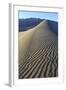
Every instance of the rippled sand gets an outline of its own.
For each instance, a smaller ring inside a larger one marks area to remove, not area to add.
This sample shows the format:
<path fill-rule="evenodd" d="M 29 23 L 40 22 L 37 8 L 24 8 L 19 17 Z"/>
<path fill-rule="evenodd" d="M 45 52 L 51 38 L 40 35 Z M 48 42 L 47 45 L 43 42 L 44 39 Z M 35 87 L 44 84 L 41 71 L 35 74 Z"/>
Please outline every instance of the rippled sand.
<path fill-rule="evenodd" d="M 19 37 L 18 35 L 19 41 L 18 39 L 19 58 L 19 79 L 33 78 L 37 78 L 50 77 L 57 77 L 58 75 L 58 36 L 53 32 L 51 32 L 53 31 L 49 29 L 49 26 L 46 20 L 45 20 L 40 23 L 40 24 L 33 28 L 27 31 L 23 32 L 19 32 Z"/>

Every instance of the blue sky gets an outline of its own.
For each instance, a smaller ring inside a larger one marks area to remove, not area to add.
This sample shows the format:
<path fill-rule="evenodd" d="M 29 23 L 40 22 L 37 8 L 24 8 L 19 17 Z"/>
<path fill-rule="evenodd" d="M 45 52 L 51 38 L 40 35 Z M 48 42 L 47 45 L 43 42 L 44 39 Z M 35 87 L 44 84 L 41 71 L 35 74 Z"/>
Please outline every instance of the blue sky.
<path fill-rule="evenodd" d="M 46 19 L 54 21 L 58 21 L 58 13 L 56 12 L 40 12 L 28 11 L 19 11 L 18 19 L 19 17 L 19 19 L 32 18 L 37 18 Z"/>

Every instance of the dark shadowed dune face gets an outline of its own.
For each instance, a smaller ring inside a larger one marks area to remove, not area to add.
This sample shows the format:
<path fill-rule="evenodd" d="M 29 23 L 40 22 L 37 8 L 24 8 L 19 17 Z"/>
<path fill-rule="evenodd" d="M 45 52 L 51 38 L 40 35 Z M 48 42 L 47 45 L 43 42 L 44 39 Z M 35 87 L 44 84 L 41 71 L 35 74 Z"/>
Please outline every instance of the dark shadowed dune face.
<path fill-rule="evenodd" d="M 25 31 L 19 31 L 18 41 L 18 45 L 19 57 L 18 55 L 19 63 L 19 79 L 35 78 L 43 78 L 54 77 L 58 77 L 58 23 L 53 21 L 46 20 L 42 20 L 39 24 L 30 29 L 27 30 L 26 28 Z"/>
<path fill-rule="evenodd" d="M 50 29 L 51 30 L 56 34 L 58 35 L 58 22 L 48 20 L 48 24 Z"/>

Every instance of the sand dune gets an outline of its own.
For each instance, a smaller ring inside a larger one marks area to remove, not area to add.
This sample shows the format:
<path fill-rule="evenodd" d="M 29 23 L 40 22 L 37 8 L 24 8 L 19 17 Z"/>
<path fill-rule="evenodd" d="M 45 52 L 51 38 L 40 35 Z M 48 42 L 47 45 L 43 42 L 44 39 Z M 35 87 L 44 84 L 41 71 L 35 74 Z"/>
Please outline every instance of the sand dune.
<path fill-rule="evenodd" d="M 19 32 L 19 39 L 18 41 L 19 45 L 18 49 L 19 47 L 19 79 L 30 78 L 36 78 L 51 77 L 57 77 L 58 75 L 58 38 L 56 34 L 50 30 L 48 23 L 48 22 L 49 21 L 45 20 L 43 21 L 38 25 L 33 28 L 28 30 L 24 32 Z"/>

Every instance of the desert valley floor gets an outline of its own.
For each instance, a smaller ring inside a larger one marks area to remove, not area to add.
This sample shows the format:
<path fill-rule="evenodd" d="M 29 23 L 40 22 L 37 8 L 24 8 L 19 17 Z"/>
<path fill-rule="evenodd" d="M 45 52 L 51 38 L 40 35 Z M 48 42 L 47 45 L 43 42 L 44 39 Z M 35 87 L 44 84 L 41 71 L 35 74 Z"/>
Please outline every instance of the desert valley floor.
<path fill-rule="evenodd" d="M 39 24 L 33 28 L 23 32 L 19 32 L 18 39 L 18 44 L 19 56 L 18 60 L 19 58 L 19 79 L 35 78 L 42 78 L 53 77 L 57 77 L 58 75 L 58 36 L 53 32 L 51 32 L 53 31 L 49 29 L 49 26 L 47 20 L 45 20 L 43 21 Z"/>

